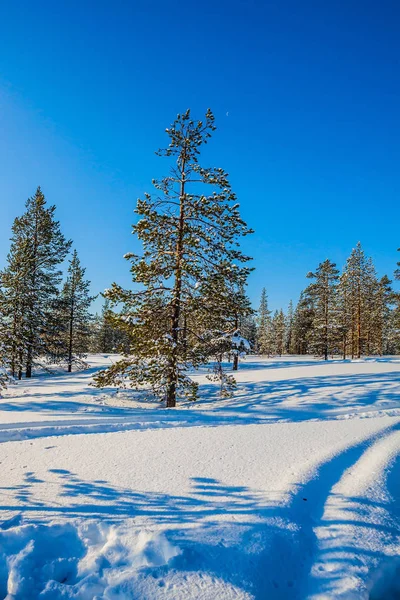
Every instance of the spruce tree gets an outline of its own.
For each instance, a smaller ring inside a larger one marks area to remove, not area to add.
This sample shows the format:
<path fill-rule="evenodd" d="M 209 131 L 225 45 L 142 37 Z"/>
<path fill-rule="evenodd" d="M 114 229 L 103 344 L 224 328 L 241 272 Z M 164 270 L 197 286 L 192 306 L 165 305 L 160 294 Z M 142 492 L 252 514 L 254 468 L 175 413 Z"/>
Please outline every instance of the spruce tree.
<path fill-rule="evenodd" d="M 260 304 L 257 315 L 257 351 L 262 355 L 270 356 L 272 352 L 272 331 L 271 312 L 268 307 L 268 298 L 265 287 L 263 287 L 261 295 Z"/>
<path fill-rule="evenodd" d="M 27 284 L 27 270 L 26 257 L 29 240 L 18 232 L 18 225 L 15 221 L 12 229 L 11 248 L 7 258 L 7 266 L 0 274 L 0 313 L 1 317 L 0 342 L 3 350 L 4 364 L 5 368 L 9 370 L 12 376 L 21 379 L 26 358 L 27 324 L 25 317 L 25 312 L 29 291 Z"/>
<path fill-rule="evenodd" d="M 319 264 L 315 272 L 308 272 L 307 277 L 315 280 L 308 288 L 308 292 L 312 299 L 314 311 L 312 326 L 312 343 L 314 350 L 326 360 L 328 359 L 328 354 L 336 349 L 339 339 L 338 307 L 337 288 L 339 277 L 339 272 L 334 263 L 328 259 Z"/>
<path fill-rule="evenodd" d="M 118 325 L 118 320 L 119 316 L 112 311 L 110 301 L 106 296 L 100 315 L 95 316 L 91 327 L 92 335 L 91 333 L 90 350 L 93 352 L 106 354 L 120 352 L 124 350 L 129 352 L 129 340 L 126 334 Z M 114 323 L 117 319 L 117 325 Z"/>
<path fill-rule="evenodd" d="M 349 333 L 351 330 L 352 324 L 352 320 L 350 306 L 350 290 L 348 274 L 345 272 L 340 275 L 338 286 L 337 302 L 338 306 L 338 334 L 341 340 L 340 347 L 341 345 L 342 357 L 344 361 L 346 359 L 347 355 Z"/>
<path fill-rule="evenodd" d="M 359 241 L 357 245 L 352 251 L 346 263 L 344 272 L 346 275 L 346 283 L 348 291 L 348 296 L 347 300 L 350 317 L 350 338 L 351 356 L 360 358 L 362 353 L 369 350 L 370 340 L 369 330 L 370 332 L 371 308 L 374 294 L 373 290 L 376 285 L 376 275 L 372 260 L 366 257 Z"/>
<path fill-rule="evenodd" d="M 295 354 L 294 343 L 294 334 L 293 330 L 294 326 L 294 313 L 293 304 L 292 300 L 290 300 L 286 317 L 286 328 L 285 345 L 287 354 Z"/>
<path fill-rule="evenodd" d="M 63 261 L 71 244 L 61 233 L 59 224 L 54 218 L 55 206 L 46 207 L 45 198 L 39 186 L 34 196 L 27 200 L 25 214 L 15 219 L 12 230 L 11 249 L 8 258 L 8 264 L 0 276 L 2 291 L 1 303 L 8 316 L 8 331 L 12 338 L 11 365 L 11 372 L 18 370 L 18 377 L 22 375 L 22 363 L 25 363 L 26 377 L 31 377 L 35 358 L 47 354 L 46 335 L 51 317 L 52 303 L 57 294 L 62 272 L 58 268 Z"/>
<path fill-rule="evenodd" d="M 285 332 L 286 328 L 285 323 L 285 316 L 282 309 L 275 311 L 272 321 L 272 345 L 274 353 L 280 356 L 284 353 L 285 345 Z"/>
<path fill-rule="evenodd" d="M 73 363 L 80 364 L 88 350 L 89 343 L 91 316 L 89 310 L 91 304 L 94 298 L 89 295 L 90 281 L 85 279 L 85 269 L 81 266 L 79 258 L 75 249 L 69 263 L 68 274 L 60 295 L 58 315 L 62 330 L 62 339 L 68 372 L 72 371 Z"/>
<path fill-rule="evenodd" d="M 141 289 L 125 290 L 115 283 L 105 295 L 114 303 L 123 303 L 123 310 L 113 321 L 129 335 L 130 352 L 109 369 L 100 373 L 96 380 L 98 386 L 129 381 L 132 386 L 148 385 L 159 398 L 165 398 L 167 407 L 175 406 L 177 397 L 195 397 L 197 387 L 187 374 L 188 369 L 203 362 L 207 356 L 206 331 L 197 331 L 196 324 L 207 320 L 199 315 L 210 310 L 211 296 L 206 310 L 201 300 L 200 290 L 214 281 L 215 297 L 212 309 L 216 309 L 220 286 L 224 287 L 227 281 L 232 289 L 244 285 L 249 269 L 246 264 L 249 259 L 239 249 L 239 239 L 251 232 L 239 215 L 239 206 L 229 184 L 228 174 L 219 168 L 203 168 L 199 162 L 200 151 L 215 129 L 214 117 L 209 109 L 204 121 L 192 121 L 189 109 L 177 118 L 171 127 L 166 130 L 170 140 L 169 146 L 157 153 L 174 162 L 169 175 L 153 182 L 157 192 L 156 197 L 146 194 L 144 199 L 138 201 L 136 212 L 140 217 L 133 230 L 143 244 L 143 253 L 140 257 L 130 253 L 125 256 L 131 263 L 132 279 Z M 211 186 L 211 194 L 204 191 Z"/>
<path fill-rule="evenodd" d="M 303 355 L 308 353 L 310 349 L 310 341 L 312 333 L 312 326 L 314 318 L 314 309 L 312 296 L 309 292 L 309 288 L 307 288 L 301 292 L 299 300 L 294 314 L 293 337 L 294 338 L 293 343 L 295 349 L 295 353 Z"/>
<path fill-rule="evenodd" d="M 395 296 L 391 286 L 391 280 L 385 275 L 380 279 L 375 282 L 374 291 L 370 305 L 369 332 L 369 342 L 368 353 L 372 352 L 381 356 L 388 353 L 392 331 L 391 332 L 392 324 L 391 316 L 392 310 L 392 306 L 395 301 Z"/>

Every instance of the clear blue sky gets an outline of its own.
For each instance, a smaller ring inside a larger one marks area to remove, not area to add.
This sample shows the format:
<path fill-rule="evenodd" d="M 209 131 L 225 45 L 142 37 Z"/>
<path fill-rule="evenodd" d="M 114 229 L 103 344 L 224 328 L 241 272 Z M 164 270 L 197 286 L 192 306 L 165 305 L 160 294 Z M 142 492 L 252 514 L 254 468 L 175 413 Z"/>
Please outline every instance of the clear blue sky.
<path fill-rule="evenodd" d="M 352 248 L 359 239 L 381 273 L 393 274 L 400 240 L 400 3 L 395 1 L 244 0 L 229 1 L 121 0 L 15 1 L 0 4 L 0 266 L 4 265 L 12 219 L 23 211 L 24 202 L 40 183 L 49 202 L 55 204 L 64 233 L 73 239 L 96 293 L 115 281 L 129 286 L 129 267 L 122 254 L 139 249 L 130 232 L 136 198 L 151 189 L 151 179 L 166 173 L 166 163 L 153 152 L 167 141 L 164 131 L 176 114 L 189 107 L 200 119 L 208 106 L 214 111 L 218 128 L 203 160 L 206 164 L 226 168 L 241 204 L 243 216 L 257 233 L 246 241 L 245 250 L 253 256 L 256 269 L 250 280 L 249 292 L 256 305 L 262 287 L 266 285 L 272 308 L 285 306 L 306 284 L 305 274 L 328 256 L 341 267 Z"/>

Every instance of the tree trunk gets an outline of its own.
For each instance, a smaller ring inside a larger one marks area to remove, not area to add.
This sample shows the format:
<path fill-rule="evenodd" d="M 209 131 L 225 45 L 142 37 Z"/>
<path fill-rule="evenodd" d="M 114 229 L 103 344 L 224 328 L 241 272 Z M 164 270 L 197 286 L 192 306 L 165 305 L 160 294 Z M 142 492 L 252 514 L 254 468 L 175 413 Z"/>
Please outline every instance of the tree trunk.
<path fill-rule="evenodd" d="M 32 344 L 30 340 L 27 353 L 26 372 L 26 378 L 31 378 L 32 376 Z"/>
<path fill-rule="evenodd" d="M 237 352 L 233 357 L 233 371 L 237 371 L 238 369 L 238 367 L 239 357 Z"/>
<path fill-rule="evenodd" d="M 182 271 L 183 238 L 185 219 L 185 168 L 186 160 L 184 155 L 182 159 L 180 197 L 180 205 L 178 229 L 178 234 L 176 250 L 175 279 L 173 303 L 173 312 L 171 320 L 171 337 L 173 345 L 171 351 L 166 398 L 166 407 L 176 407 L 176 390 L 178 378 L 178 352 L 179 330 L 179 324 L 181 309 Z"/>
<path fill-rule="evenodd" d="M 73 331 L 74 309 L 74 303 L 72 298 L 70 315 L 69 332 L 68 357 L 68 372 L 70 373 L 72 370 L 73 347 Z M 75 282 L 73 281 L 71 285 Z"/>

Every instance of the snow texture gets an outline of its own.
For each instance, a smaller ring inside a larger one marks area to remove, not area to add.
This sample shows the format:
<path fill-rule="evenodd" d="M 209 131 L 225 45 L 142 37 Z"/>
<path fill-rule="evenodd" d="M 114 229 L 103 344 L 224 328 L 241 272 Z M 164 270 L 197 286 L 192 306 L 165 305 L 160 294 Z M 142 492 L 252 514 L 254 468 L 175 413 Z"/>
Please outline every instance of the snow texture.
<path fill-rule="evenodd" d="M 0 511 L 0 597 L 9 600 L 63 599 L 150 600 L 246 600 L 287 599 L 392 600 L 400 596 L 400 358 L 321 362 L 310 357 L 267 359 L 248 357 L 237 373 L 238 389 L 232 399 L 218 399 L 218 385 L 208 382 L 205 371 L 193 375 L 200 385 L 201 401 L 168 410 L 155 403 L 145 403 L 139 393 L 111 389 L 97 390 L 89 385 L 94 372 L 115 360 L 114 356 L 98 355 L 89 357 L 90 368 L 82 373 L 44 375 L 11 387 L 0 401 Z"/>

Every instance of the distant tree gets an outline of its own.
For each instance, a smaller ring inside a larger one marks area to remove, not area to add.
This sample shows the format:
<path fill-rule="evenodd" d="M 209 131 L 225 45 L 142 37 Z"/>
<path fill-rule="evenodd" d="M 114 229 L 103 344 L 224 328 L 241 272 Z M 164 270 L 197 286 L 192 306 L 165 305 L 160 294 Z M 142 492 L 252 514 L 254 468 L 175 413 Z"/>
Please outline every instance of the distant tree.
<path fill-rule="evenodd" d="M 312 296 L 309 292 L 309 288 L 307 288 L 301 292 L 299 300 L 294 315 L 293 336 L 294 338 L 293 343 L 296 354 L 307 354 L 310 349 L 310 341 L 312 333 L 312 326 L 314 318 L 314 309 Z"/>
<path fill-rule="evenodd" d="M 370 325 L 371 313 L 371 304 L 374 295 L 373 293 L 377 280 L 375 270 L 371 259 L 366 257 L 360 243 L 358 243 L 347 260 L 344 272 L 346 275 L 346 282 L 348 293 L 347 304 L 350 316 L 350 338 L 351 356 L 360 358 L 363 351 L 368 349 L 370 340 L 368 334 Z"/>
<path fill-rule="evenodd" d="M 59 309 L 58 313 L 62 329 L 62 339 L 65 351 L 68 368 L 68 372 L 72 372 L 72 367 L 74 363 L 80 363 L 81 359 L 85 358 L 88 351 L 90 334 L 90 324 L 92 319 L 89 309 L 94 297 L 90 296 L 90 281 L 85 279 L 85 269 L 82 267 L 76 250 L 74 250 L 72 257 L 69 263 L 68 274 L 67 278 L 62 289 L 59 301 Z"/>
<path fill-rule="evenodd" d="M 294 313 L 293 304 L 292 300 L 290 300 L 286 317 L 285 345 L 287 355 L 288 354 L 295 354 L 294 343 L 294 331 L 293 333 L 294 325 Z"/>
<path fill-rule="evenodd" d="M 309 272 L 307 277 L 315 281 L 308 288 L 308 293 L 312 299 L 314 311 L 312 325 L 312 344 L 316 352 L 327 360 L 329 353 L 333 353 L 337 346 L 339 341 L 339 324 L 337 288 L 339 277 L 339 272 L 334 263 L 328 259 L 319 264 L 315 272 Z"/>
<path fill-rule="evenodd" d="M 257 351 L 262 355 L 270 356 L 273 350 L 272 347 L 272 329 L 271 312 L 268 307 L 268 299 L 265 286 L 262 290 L 260 304 L 257 315 Z"/>
<path fill-rule="evenodd" d="M 207 142 L 215 128 L 213 115 L 209 110 L 204 121 L 194 122 L 189 111 L 179 116 L 167 131 L 170 139 L 169 147 L 157 154 L 176 160 L 169 176 L 154 182 L 158 197 L 152 198 L 148 193 L 144 200 L 138 200 L 136 212 L 141 218 L 132 230 L 143 243 L 144 251 L 142 257 L 127 253 L 126 258 L 131 261 L 132 280 L 143 287 L 134 291 L 124 290 L 116 284 L 105 294 L 114 304 L 123 304 L 121 314 L 113 319 L 129 336 L 130 349 L 128 354 L 109 369 L 100 373 L 96 379 L 97 385 L 101 386 L 128 380 L 132 386 L 147 385 L 161 398 L 165 398 L 167 407 L 175 407 L 177 396 L 196 397 L 196 385 L 187 374 L 189 368 L 202 363 L 207 357 L 206 331 L 193 330 L 191 325 L 206 321 L 199 313 L 210 309 L 211 294 L 206 308 L 202 302 L 201 291 L 205 285 L 215 284 L 213 308 L 218 311 L 219 286 L 224 287 L 227 281 L 232 290 L 244 285 L 249 269 L 244 264 L 250 259 L 239 250 L 238 242 L 241 237 L 251 232 L 240 216 L 235 196 L 231 190 L 227 173 L 218 168 L 204 168 L 199 163 L 200 148 Z M 204 189 L 213 186 L 212 192 L 208 196 Z"/>
<path fill-rule="evenodd" d="M 340 275 L 338 286 L 337 305 L 338 303 L 338 330 L 341 340 L 341 347 L 343 360 L 345 360 L 347 355 L 348 339 L 352 326 L 352 318 L 350 302 L 350 290 L 348 274 L 345 272 Z"/>
<path fill-rule="evenodd" d="M 57 268 L 63 261 L 71 244 L 61 233 L 59 224 L 54 218 L 55 206 L 46 207 L 45 198 L 39 186 L 34 196 L 27 200 L 25 214 L 15 219 L 12 229 L 11 247 L 7 266 L 0 274 L 2 313 L 8 315 L 7 334 L 11 342 L 11 370 L 14 374 L 18 370 L 18 377 L 22 377 L 22 362 L 25 363 L 26 377 L 31 377 L 35 358 L 47 354 L 46 337 L 53 301 L 57 294 L 62 272 Z"/>
<path fill-rule="evenodd" d="M 285 347 L 285 316 L 282 309 L 275 311 L 272 321 L 272 340 L 274 353 L 278 354 L 280 357 L 284 353 Z"/>
<path fill-rule="evenodd" d="M 370 299 L 368 311 L 369 311 L 367 338 L 367 353 L 371 353 L 382 355 L 387 353 L 390 345 L 390 340 L 392 337 L 392 318 L 391 320 L 392 307 L 395 301 L 395 295 L 391 286 L 391 280 L 385 275 L 379 280 L 375 279 Z"/>
<path fill-rule="evenodd" d="M 251 351 L 254 352 L 256 348 L 257 342 L 257 326 L 255 318 L 253 314 L 246 316 L 242 317 L 240 321 L 240 331 L 244 338 L 250 343 Z"/>
<path fill-rule="evenodd" d="M 11 248 L 7 258 L 7 266 L 0 274 L 0 313 L 1 319 L 0 338 L 3 360 L 3 369 L 9 369 L 12 376 L 21 380 L 26 357 L 27 321 L 25 317 L 25 306 L 27 301 L 28 293 L 26 278 L 27 268 L 25 263 L 28 241 L 24 236 L 17 236 L 16 226 L 14 222 Z"/>

